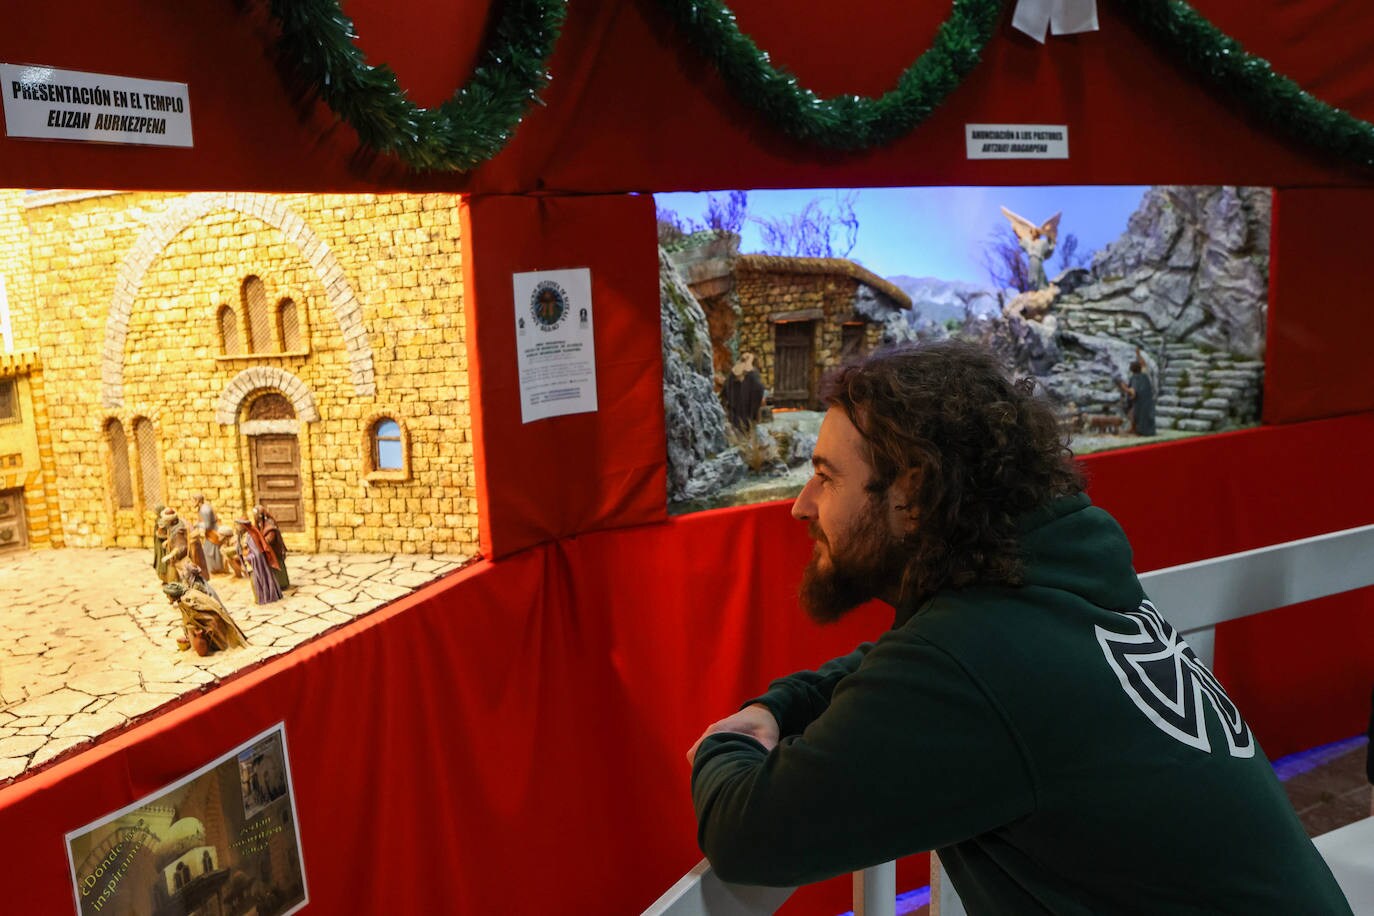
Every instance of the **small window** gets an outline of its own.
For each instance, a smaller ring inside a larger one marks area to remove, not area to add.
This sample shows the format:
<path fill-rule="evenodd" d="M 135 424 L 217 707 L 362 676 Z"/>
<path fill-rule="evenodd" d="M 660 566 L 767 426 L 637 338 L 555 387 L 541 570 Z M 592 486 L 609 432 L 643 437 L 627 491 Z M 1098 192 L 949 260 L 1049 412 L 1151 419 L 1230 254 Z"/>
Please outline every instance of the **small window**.
<path fill-rule="evenodd" d="M 17 387 L 15 379 L 14 378 L 0 379 L 0 422 L 14 422 L 20 419 L 18 406 Z"/>
<path fill-rule="evenodd" d="M 105 432 L 109 454 L 110 470 L 117 507 L 121 509 L 133 509 L 134 502 L 132 480 L 130 470 L 127 438 L 122 423 L 117 419 L 112 418 L 106 423 Z"/>
<path fill-rule="evenodd" d="M 225 355 L 233 355 L 242 352 L 239 337 L 238 318 L 232 307 L 226 305 L 219 308 L 218 315 L 218 321 L 221 340 L 221 352 Z"/>
<path fill-rule="evenodd" d="M 373 470 L 403 470 L 404 464 L 401 429 L 397 421 L 385 418 L 375 423 L 373 438 Z"/>
<path fill-rule="evenodd" d="M 296 352 L 304 349 L 301 337 L 297 308 L 293 300 L 288 297 L 280 301 L 278 305 L 278 323 L 283 351 Z"/>
<path fill-rule="evenodd" d="M 252 353 L 272 352 L 275 348 L 272 320 L 268 305 L 264 286 L 259 277 L 250 275 L 242 282 L 241 293 L 242 304 L 247 316 L 248 338 L 248 351 Z"/>
<path fill-rule="evenodd" d="M 152 424 L 147 418 L 139 417 L 134 420 L 133 427 L 134 435 L 139 454 L 140 478 L 144 509 L 153 509 L 164 502 L 163 497 L 156 439 Z"/>

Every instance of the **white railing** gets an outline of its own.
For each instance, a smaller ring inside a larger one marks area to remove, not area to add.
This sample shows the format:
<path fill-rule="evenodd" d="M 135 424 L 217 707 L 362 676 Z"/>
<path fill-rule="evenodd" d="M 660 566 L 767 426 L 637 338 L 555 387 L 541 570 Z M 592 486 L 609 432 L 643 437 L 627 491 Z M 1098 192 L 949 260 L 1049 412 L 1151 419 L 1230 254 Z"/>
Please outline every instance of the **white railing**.
<path fill-rule="evenodd" d="M 1212 663 L 1214 631 L 1218 624 L 1306 601 L 1374 585 L 1374 524 L 1167 568 L 1142 574 L 1139 579 L 1152 602 L 1207 665 Z M 771 916 L 795 889 L 731 885 L 719 880 L 704 859 L 643 912 L 642 916 Z M 854 874 L 854 916 L 895 916 L 896 868 L 890 861 Z M 966 912 L 934 853 L 932 857 L 931 916 L 963 916 Z"/>

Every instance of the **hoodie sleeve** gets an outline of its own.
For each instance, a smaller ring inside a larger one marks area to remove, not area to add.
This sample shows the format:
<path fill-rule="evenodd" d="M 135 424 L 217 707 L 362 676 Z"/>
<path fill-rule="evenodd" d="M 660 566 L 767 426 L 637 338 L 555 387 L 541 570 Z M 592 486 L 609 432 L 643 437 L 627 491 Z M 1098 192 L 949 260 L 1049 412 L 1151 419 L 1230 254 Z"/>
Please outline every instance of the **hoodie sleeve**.
<path fill-rule="evenodd" d="M 769 754 L 752 738 L 727 733 L 705 738 L 694 761 L 692 787 L 701 847 L 722 880 L 738 883 L 789 886 L 812 882 L 953 843 L 1000 827 L 1035 810 L 1035 790 L 1029 765 L 1000 708 L 951 655 L 918 637 L 888 634 L 834 690 L 827 707 L 798 735 L 786 738 Z"/>
<path fill-rule="evenodd" d="M 839 681 L 856 671 L 874 644 L 864 642 L 852 653 L 830 660 L 815 671 L 801 671 L 772 681 L 764 694 L 746 701 L 740 708 L 757 703 L 767 707 L 779 724 L 782 737 L 799 734 L 827 709 L 830 703 L 833 692 Z"/>

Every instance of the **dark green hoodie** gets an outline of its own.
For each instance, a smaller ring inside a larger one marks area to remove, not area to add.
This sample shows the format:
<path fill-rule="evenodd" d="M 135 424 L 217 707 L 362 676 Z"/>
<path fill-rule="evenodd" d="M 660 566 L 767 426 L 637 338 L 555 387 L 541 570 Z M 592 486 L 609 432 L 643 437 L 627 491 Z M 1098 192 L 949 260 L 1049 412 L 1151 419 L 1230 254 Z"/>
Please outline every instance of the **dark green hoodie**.
<path fill-rule="evenodd" d="M 784 739 L 770 754 L 752 738 L 724 733 L 706 738 L 696 755 L 692 785 L 702 849 L 724 881 L 782 886 L 806 883 L 936 848 L 971 914 L 1349 914 L 1349 906 L 1297 818 L 1262 751 L 1219 685 L 1150 605 L 1131 566 L 1130 546 L 1116 521 L 1080 495 L 1060 500 L 1024 521 L 1025 585 L 1018 588 L 983 586 L 941 592 L 877 641 L 820 668 L 779 679 L 759 698 L 776 716 Z"/>

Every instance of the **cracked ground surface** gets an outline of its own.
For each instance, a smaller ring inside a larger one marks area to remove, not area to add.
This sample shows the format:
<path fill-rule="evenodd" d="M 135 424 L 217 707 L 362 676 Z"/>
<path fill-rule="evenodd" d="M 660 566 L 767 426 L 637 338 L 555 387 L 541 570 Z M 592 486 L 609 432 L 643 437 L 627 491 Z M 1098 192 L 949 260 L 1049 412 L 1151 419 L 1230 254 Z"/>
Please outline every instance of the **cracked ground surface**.
<path fill-rule="evenodd" d="M 247 637 L 250 645 L 202 657 L 178 649 L 175 640 L 181 634 L 180 615 L 163 594 L 148 550 L 61 549 L 25 552 L 0 558 L 0 718 L 0 784 L 4 784 L 182 696 L 291 649 L 466 564 L 463 556 L 292 554 L 286 559 L 293 587 L 280 602 L 256 606 L 248 580 L 216 575 L 211 583 Z"/>

